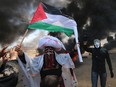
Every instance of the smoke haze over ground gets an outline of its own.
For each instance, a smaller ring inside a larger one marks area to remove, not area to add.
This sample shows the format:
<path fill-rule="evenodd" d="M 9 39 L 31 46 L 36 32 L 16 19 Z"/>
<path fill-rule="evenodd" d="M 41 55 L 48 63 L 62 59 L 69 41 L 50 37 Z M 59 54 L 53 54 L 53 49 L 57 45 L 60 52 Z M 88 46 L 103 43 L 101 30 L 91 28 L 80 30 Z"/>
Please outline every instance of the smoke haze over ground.
<path fill-rule="evenodd" d="M 114 0 L 41 0 L 44 2 L 56 7 L 60 8 L 63 12 L 64 13 L 73 17 L 76 21 L 78 26 L 79 36 L 80 41 L 87 40 L 88 40 L 90 44 L 92 44 L 92 40 L 96 38 L 103 39 L 108 37 L 110 32 L 112 32 L 116 33 L 116 1 Z M 32 16 L 39 2 L 39 0 L 15 0 L 15 2 L 12 0 L 0 0 L 0 45 L 9 44 L 16 40 L 19 36 L 23 35 Z M 62 8 L 64 9 L 61 9 Z M 115 42 L 115 39 L 114 40 Z"/>

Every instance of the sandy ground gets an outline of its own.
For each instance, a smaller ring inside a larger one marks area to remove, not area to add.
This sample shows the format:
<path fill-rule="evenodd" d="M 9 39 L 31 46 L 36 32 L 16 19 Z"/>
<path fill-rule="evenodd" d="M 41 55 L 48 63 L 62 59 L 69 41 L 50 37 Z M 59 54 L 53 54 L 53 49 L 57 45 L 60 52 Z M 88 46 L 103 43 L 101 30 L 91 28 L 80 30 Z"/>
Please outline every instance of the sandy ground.
<path fill-rule="evenodd" d="M 84 61 L 81 65 L 79 68 L 78 65 L 76 65 L 77 69 L 76 67 L 75 71 L 78 81 L 78 87 L 91 87 L 91 56 L 91 55 L 87 57 L 89 58 L 85 58 L 83 59 Z M 108 66 L 106 63 L 107 71 L 107 86 L 105 87 L 116 87 L 116 72 L 115 74 L 116 71 L 116 53 L 110 53 L 111 60 L 112 62 L 113 70 L 115 75 L 114 78 L 110 78 L 110 75 Z M 99 87 L 101 86 L 99 84 L 100 84 L 98 80 L 98 86 Z"/>

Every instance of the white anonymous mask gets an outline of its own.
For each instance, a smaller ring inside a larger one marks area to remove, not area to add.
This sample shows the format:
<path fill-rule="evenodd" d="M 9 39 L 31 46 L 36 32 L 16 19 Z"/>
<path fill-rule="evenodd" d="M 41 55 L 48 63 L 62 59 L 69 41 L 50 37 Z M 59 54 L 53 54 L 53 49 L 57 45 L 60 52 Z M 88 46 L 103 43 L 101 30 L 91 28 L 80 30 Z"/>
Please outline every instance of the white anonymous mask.
<path fill-rule="evenodd" d="M 100 48 L 101 45 L 99 40 L 97 38 L 96 40 L 95 38 L 94 43 L 95 48 Z"/>
<path fill-rule="evenodd" d="M 100 43 L 97 42 L 93 45 L 97 48 L 99 48 L 100 47 Z"/>

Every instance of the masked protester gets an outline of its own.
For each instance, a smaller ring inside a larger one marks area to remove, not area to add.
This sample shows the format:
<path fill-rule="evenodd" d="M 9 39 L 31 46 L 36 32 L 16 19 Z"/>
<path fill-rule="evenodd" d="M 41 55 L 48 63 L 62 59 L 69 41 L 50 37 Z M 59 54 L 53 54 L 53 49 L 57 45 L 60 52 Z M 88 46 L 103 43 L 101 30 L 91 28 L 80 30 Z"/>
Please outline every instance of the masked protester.
<path fill-rule="evenodd" d="M 15 61 L 16 57 L 14 58 L 13 59 L 14 54 L 10 54 L 10 56 L 8 59 L 6 55 L 7 54 L 6 49 L 8 47 L 4 47 L 0 52 L 0 58 L 2 58 L 2 63 L 0 67 L 0 87 L 16 87 L 16 86 L 18 82 L 18 65 L 16 59 Z M 13 49 L 10 50 L 10 51 L 11 52 Z"/>
<path fill-rule="evenodd" d="M 97 87 L 98 77 L 100 77 L 100 81 L 101 87 L 106 87 L 106 83 L 107 75 L 106 70 L 105 61 L 107 61 L 107 65 L 108 64 L 111 76 L 112 79 L 114 76 L 111 62 L 108 51 L 104 48 L 101 47 L 101 44 L 99 39 L 95 39 L 94 42 L 94 48 L 87 48 L 87 43 L 84 43 L 84 49 L 89 52 L 92 53 L 92 69 L 91 73 L 92 87 Z"/>
<path fill-rule="evenodd" d="M 75 75 L 73 71 L 73 70 L 75 67 L 73 62 L 69 54 L 70 53 L 58 53 L 56 52 L 62 50 L 60 49 L 65 49 L 64 46 L 60 40 L 55 37 L 51 36 L 44 36 L 46 37 L 42 37 L 39 41 L 39 48 L 42 49 L 43 49 L 43 54 L 36 56 L 38 57 L 33 58 L 29 58 L 26 54 L 20 47 L 21 46 L 17 46 L 16 49 L 18 53 L 19 59 L 18 59 L 20 67 L 21 67 L 23 74 L 24 81 L 25 87 L 77 87 L 77 80 Z"/>

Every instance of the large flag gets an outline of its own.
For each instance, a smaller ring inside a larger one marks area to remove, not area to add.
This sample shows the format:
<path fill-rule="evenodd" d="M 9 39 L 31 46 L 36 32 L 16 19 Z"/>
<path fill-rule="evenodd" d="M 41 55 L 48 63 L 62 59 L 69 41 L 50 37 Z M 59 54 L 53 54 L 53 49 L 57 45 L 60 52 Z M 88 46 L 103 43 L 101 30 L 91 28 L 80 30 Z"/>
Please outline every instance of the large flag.
<path fill-rule="evenodd" d="M 28 29 L 39 29 L 46 30 L 52 32 L 64 32 L 66 35 L 71 36 L 73 34 L 75 35 L 76 43 L 78 43 L 78 38 L 77 25 L 75 21 L 71 18 L 70 18 L 67 16 L 62 14 L 61 11 L 54 7 L 47 5 L 48 4 L 39 3 L 38 7 L 28 27 Z M 77 46 L 78 53 L 80 61 L 81 62 L 83 62 L 80 51 L 79 47 Z"/>
<path fill-rule="evenodd" d="M 41 2 L 38 6 L 38 7 L 33 17 L 29 26 L 28 25 L 28 29 L 42 29 L 47 30 L 51 32 L 63 32 L 67 35 L 70 36 L 74 33 L 73 29 L 77 27 L 75 26 L 77 26 L 75 21 L 72 19 L 65 16 L 61 13 L 61 11 L 54 7 L 50 6 L 46 4 L 41 4 Z"/>

